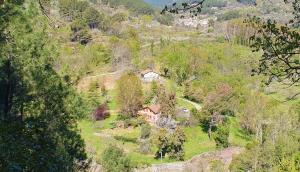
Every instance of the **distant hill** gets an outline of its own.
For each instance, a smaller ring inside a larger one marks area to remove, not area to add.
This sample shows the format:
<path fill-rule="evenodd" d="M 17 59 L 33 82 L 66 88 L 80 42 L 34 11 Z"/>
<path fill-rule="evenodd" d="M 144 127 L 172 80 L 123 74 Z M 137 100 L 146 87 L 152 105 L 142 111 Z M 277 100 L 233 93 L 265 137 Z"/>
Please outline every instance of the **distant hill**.
<path fill-rule="evenodd" d="M 166 5 L 171 4 L 175 2 L 179 2 L 183 0 L 144 0 L 144 1 L 153 6 L 158 7 L 164 7 Z"/>
<path fill-rule="evenodd" d="M 143 0 L 105 0 L 111 5 L 109 6 L 114 7 L 123 6 L 130 10 L 138 14 L 152 14 L 154 11 L 153 7 L 147 3 Z"/>

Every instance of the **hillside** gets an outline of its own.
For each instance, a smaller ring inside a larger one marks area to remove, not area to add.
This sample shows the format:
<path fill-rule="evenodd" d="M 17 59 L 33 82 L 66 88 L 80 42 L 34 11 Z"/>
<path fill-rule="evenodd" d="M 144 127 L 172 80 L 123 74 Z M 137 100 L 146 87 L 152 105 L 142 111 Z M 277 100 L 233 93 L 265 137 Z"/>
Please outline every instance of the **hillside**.
<path fill-rule="evenodd" d="M 146 2 L 152 5 L 153 6 L 161 8 L 165 6 L 165 5 L 169 5 L 175 2 L 180 2 L 180 0 L 143 0 Z"/>
<path fill-rule="evenodd" d="M 172 4 L 176 0 L 66 0 L 44 1 L 0 1 L 0 101 L 0 171 L 91 171 L 96 172 L 163 171 L 259 171 L 299 171 L 300 123 L 300 77 L 299 73 L 300 39 L 299 2 L 285 3 L 280 0 L 261 1 L 247 0 L 206 0 L 201 9 L 179 6 L 162 14 L 160 9 L 168 4 Z M 178 12 L 176 8 L 188 8 Z"/>

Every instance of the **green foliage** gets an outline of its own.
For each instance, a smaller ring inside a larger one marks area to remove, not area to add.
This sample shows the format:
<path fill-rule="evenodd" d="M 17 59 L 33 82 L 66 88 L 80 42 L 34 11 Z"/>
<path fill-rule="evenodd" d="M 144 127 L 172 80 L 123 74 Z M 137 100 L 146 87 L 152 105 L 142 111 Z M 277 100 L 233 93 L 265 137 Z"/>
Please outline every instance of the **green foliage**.
<path fill-rule="evenodd" d="M 218 21 L 223 21 L 235 19 L 241 17 L 240 11 L 238 10 L 230 10 L 228 11 L 227 11 L 223 14 L 218 15 L 217 18 Z"/>
<path fill-rule="evenodd" d="M 111 7 L 116 8 L 114 7 L 124 6 L 130 10 L 137 14 L 152 14 L 154 11 L 151 6 L 146 3 L 142 0 L 104 0 L 104 3 L 106 3 L 110 5 Z"/>
<path fill-rule="evenodd" d="M 139 151 L 143 154 L 147 154 L 151 152 L 151 144 L 150 139 L 142 139 L 144 140 L 140 140 L 139 147 Z"/>
<path fill-rule="evenodd" d="M 216 131 L 213 132 L 212 136 L 216 143 L 217 147 L 222 148 L 227 148 L 229 145 L 228 136 L 229 138 L 229 125 L 225 123 L 226 124 L 220 124 L 215 128 L 217 128 Z"/>
<path fill-rule="evenodd" d="M 264 115 L 263 120 L 261 119 L 257 125 L 256 142 L 254 144 L 248 145 L 246 151 L 239 156 L 234 159 L 231 166 L 231 171 L 248 171 L 246 170 L 255 171 L 298 171 L 300 166 L 299 165 L 298 157 L 299 155 L 299 146 L 300 146 L 298 130 L 299 130 L 299 118 L 297 110 L 290 109 L 289 111 L 285 110 L 282 110 L 277 106 L 270 115 Z M 275 132 L 276 130 L 276 134 L 272 134 Z"/>
<path fill-rule="evenodd" d="M 59 9 L 60 15 L 68 21 L 72 21 L 76 19 L 81 19 L 83 16 L 85 11 L 89 6 L 89 5 L 87 1 L 73 0 L 59 0 Z"/>
<path fill-rule="evenodd" d="M 162 15 L 160 14 L 158 15 L 156 15 L 156 20 L 160 23 L 164 25 L 171 26 L 173 24 L 174 20 L 174 19 L 173 15 L 169 14 Z"/>
<path fill-rule="evenodd" d="M 154 139 L 154 142 L 158 149 L 158 150 L 156 153 L 156 157 L 157 159 L 165 157 L 165 156 L 167 153 L 170 159 L 182 160 L 180 161 L 184 160 L 184 152 L 183 145 L 186 140 L 186 136 L 181 128 L 177 127 L 174 131 L 169 131 L 165 129 L 161 128 L 159 130 L 157 134 Z"/>
<path fill-rule="evenodd" d="M 160 106 L 161 115 L 167 117 L 173 117 L 175 116 L 176 106 L 176 93 L 170 92 L 162 85 L 161 85 L 158 92 L 158 103 Z"/>
<path fill-rule="evenodd" d="M 129 74 L 125 74 L 118 80 L 117 85 L 117 100 L 120 110 L 121 113 L 126 116 L 131 117 L 136 116 L 138 111 L 142 108 L 143 102 L 143 94 L 141 82 L 139 78 L 133 73 L 127 73 Z"/>
<path fill-rule="evenodd" d="M 97 10 L 92 7 L 87 8 L 84 12 L 83 17 L 86 21 L 87 24 L 91 29 L 96 28 L 103 29 L 105 27 L 104 24 L 104 15 L 99 13 Z"/>
<path fill-rule="evenodd" d="M 300 79 L 298 72 L 300 68 L 300 60 L 299 62 L 300 51 L 299 53 L 300 48 L 299 44 L 300 36 L 299 32 L 295 31 L 291 26 L 286 25 L 282 26 L 278 25 L 276 21 L 269 20 L 265 21 L 257 17 L 253 17 L 246 21 L 258 30 L 256 32 L 261 34 L 256 34 L 251 37 L 253 41 L 252 47 L 254 51 L 263 51 L 259 62 L 259 66 L 257 69 L 253 69 L 253 73 L 263 74 L 261 75 L 269 76 L 269 79 L 265 82 L 268 84 L 273 81 L 288 83 L 292 85 L 298 83 Z M 300 8 L 294 12 L 299 14 Z M 300 2 L 297 1 L 299 5 Z M 288 42 L 285 40 L 289 40 Z"/>
<path fill-rule="evenodd" d="M 71 106 L 80 102 L 80 100 L 71 102 L 70 99 L 76 99 L 76 95 L 57 73 L 54 69 L 54 61 L 57 55 L 55 47 L 53 46 L 54 42 L 48 37 L 49 33 L 45 19 L 39 12 L 38 5 L 35 1 L 23 4 L 23 1 L 5 1 L 0 7 L 1 28 L 0 37 L 0 89 L 1 87 L 0 99 L 0 171 L 70 171 L 83 170 L 86 158 L 84 143 L 77 131 L 76 120 L 81 112 Z"/>
<path fill-rule="evenodd" d="M 118 172 L 122 171 L 123 172 L 127 172 L 131 171 L 132 168 L 130 159 L 124 154 L 123 150 L 115 146 L 111 145 L 103 151 L 102 158 L 102 164 L 106 172 Z"/>
<path fill-rule="evenodd" d="M 207 7 L 209 8 L 214 7 L 223 8 L 221 7 L 226 7 L 227 5 L 227 1 L 223 0 L 205 0 L 205 2 L 203 4 L 204 9 L 206 7 L 207 9 Z"/>
<path fill-rule="evenodd" d="M 204 100 L 204 91 L 200 88 L 202 87 L 200 87 L 195 84 L 187 82 L 184 86 L 184 91 L 183 93 L 184 97 L 188 99 L 189 100 L 196 102 L 203 102 Z"/>
<path fill-rule="evenodd" d="M 140 138 L 142 139 L 146 139 L 150 137 L 151 131 L 151 126 L 148 124 L 144 124 L 143 126 L 142 124 L 141 130 L 141 134 Z"/>
<path fill-rule="evenodd" d="M 74 20 L 71 24 L 71 30 L 72 32 L 71 37 L 71 41 L 75 42 L 79 42 L 80 44 L 85 45 L 91 41 L 91 36 L 88 31 L 87 27 L 84 21 L 82 20 Z"/>
<path fill-rule="evenodd" d="M 113 23 L 117 22 L 120 23 L 126 20 L 128 17 L 126 13 L 122 13 L 120 12 L 115 14 L 111 17 L 112 24 Z"/>

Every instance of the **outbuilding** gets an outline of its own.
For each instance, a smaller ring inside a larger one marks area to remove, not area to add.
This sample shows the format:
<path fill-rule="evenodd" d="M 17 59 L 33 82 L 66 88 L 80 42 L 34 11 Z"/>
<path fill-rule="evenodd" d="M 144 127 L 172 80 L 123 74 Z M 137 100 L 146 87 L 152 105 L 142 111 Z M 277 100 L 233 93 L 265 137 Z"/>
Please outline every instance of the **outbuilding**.
<path fill-rule="evenodd" d="M 160 76 L 158 73 L 151 70 L 146 70 L 141 72 L 141 77 L 142 81 L 146 82 L 150 82 L 157 81 L 159 80 Z"/>

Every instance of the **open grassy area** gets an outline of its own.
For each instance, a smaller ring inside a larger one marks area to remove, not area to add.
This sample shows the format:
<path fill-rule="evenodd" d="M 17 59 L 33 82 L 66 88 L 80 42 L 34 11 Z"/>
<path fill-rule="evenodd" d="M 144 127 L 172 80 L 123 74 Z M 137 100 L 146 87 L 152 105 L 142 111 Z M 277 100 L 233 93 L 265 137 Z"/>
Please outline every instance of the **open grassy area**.
<path fill-rule="evenodd" d="M 117 117 L 116 114 L 112 114 L 110 117 L 103 121 L 99 122 L 95 122 L 87 120 L 83 120 L 79 122 L 79 127 L 81 131 L 81 134 L 86 143 L 87 148 L 90 153 L 98 160 L 100 160 L 102 151 L 108 146 L 112 144 L 116 145 L 122 148 L 130 157 L 134 164 L 139 165 L 148 164 L 156 164 L 169 162 L 173 161 L 166 158 L 159 160 L 153 158 L 157 149 L 153 145 L 151 149 L 151 153 L 146 155 L 139 152 L 139 144 L 138 139 L 140 135 L 140 127 L 123 129 L 119 128 L 111 129 L 111 123 L 115 121 Z M 184 131 L 187 137 L 187 140 L 184 145 L 185 153 L 185 159 L 189 159 L 196 155 L 203 153 L 203 152 L 212 151 L 216 149 L 215 142 L 209 139 L 207 134 L 200 126 L 184 127 Z M 238 146 L 244 146 L 250 142 L 250 138 L 247 138 L 243 132 L 239 129 L 238 124 L 236 120 L 232 118 L 231 121 L 230 137 L 229 138 L 231 145 Z"/>

